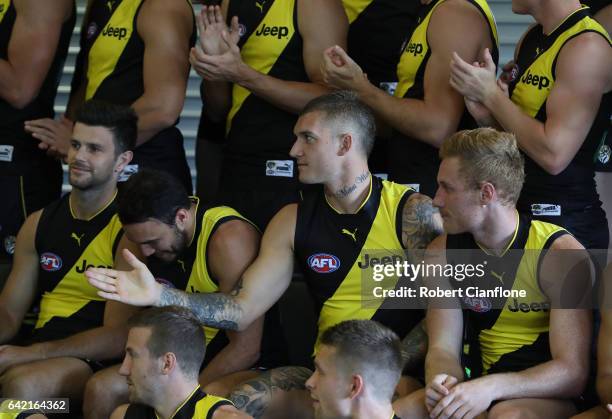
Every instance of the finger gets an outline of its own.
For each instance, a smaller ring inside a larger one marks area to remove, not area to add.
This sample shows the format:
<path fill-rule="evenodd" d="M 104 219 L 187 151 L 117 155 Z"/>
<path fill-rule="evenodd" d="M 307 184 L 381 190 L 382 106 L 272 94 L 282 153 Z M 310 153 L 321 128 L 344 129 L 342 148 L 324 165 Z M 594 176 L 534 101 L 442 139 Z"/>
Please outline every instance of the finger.
<path fill-rule="evenodd" d="M 511 60 L 509 61 L 503 65 L 502 70 L 505 71 L 509 71 L 513 68 L 515 64 L 514 60 Z"/>
<path fill-rule="evenodd" d="M 209 25 L 213 25 L 216 23 L 215 14 L 215 7 L 213 6 L 211 6 L 207 8 L 207 22 L 205 22 Z"/>
<path fill-rule="evenodd" d="M 456 418 L 455 413 L 458 409 L 462 407 L 462 402 L 458 401 L 459 400 L 455 400 L 447 406 L 443 411 L 440 417 L 445 419 L 448 418 L 452 418 L 450 417 Z"/>
<path fill-rule="evenodd" d="M 430 414 L 431 419 L 432 418 L 438 418 L 446 408 L 449 404 L 453 402 L 454 396 L 453 394 L 449 394 L 440 400 Z"/>
<path fill-rule="evenodd" d="M 205 31 L 206 31 L 207 25 L 206 25 L 204 16 L 206 15 L 205 9 L 203 8 L 200 12 L 200 13 L 196 15 L 196 25 L 201 38 Z"/>
<path fill-rule="evenodd" d="M 37 146 L 40 150 L 49 150 L 50 148 L 49 144 L 45 143 L 47 142 L 39 142 Z"/>
<path fill-rule="evenodd" d="M 432 382 L 431 387 L 431 389 L 440 394 L 444 396 L 448 395 L 449 394 L 449 390 L 442 384 L 444 383 Z"/>
<path fill-rule="evenodd" d="M 237 16 L 234 16 L 231 20 L 230 26 L 232 38 L 232 42 L 233 44 L 237 44 L 239 42 L 240 38 L 240 27 L 239 20 Z"/>
<path fill-rule="evenodd" d="M 216 23 L 219 24 L 223 24 L 225 21 L 221 9 L 218 5 L 214 7 L 214 18 Z"/>
<path fill-rule="evenodd" d="M 118 294 L 114 293 L 110 293 L 101 291 L 99 291 L 98 290 L 97 295 L 105 299 L 119 302 L 123 302 L 121 298 Z"/>
<path fill-rule="evenodd" d="M 456 384 L 457 384 L 458 380 L 456 377 L 452 376 L 449 375 L 443 383 L 442 383 L 446 389 L 450 390 L 450 388 Z"/>
<path fill-rule="evenodd" d="M 495 62 L 494 62 L 491 54 L 488 48 L 485 48 L 484 54 L 484 58 L 486 67 L 485 67 L 488 71 L 492 71 L 495 72 L 496 68 Z"/>
<path fill-rule="evenodd" d="M 97 289 L 101 292 L 112 293 L 116 293 L 117 289 L 115 285 L 110 284 L 107 282 L 99 280 L 89 275 L 86 275 L 88 281 L 90 285 Z"/>
<path fill-rule="evenodd" d="M 146 265 L 137 258 L 129 249 L 125 248 L 124 248 L 122 252 L 123 255 L 127 263 L 132 267 L 136 269 L 140 269 L 145 268 L 146 270 Z M 112 270 L 108 270 L 111 271 L 116 272 L 118 271 Z"/>

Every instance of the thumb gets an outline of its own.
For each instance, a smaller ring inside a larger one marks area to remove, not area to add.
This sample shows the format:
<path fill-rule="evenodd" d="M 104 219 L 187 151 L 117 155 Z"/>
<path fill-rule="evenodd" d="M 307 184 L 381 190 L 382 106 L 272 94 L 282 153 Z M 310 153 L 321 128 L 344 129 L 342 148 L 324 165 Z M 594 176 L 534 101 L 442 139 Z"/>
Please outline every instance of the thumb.
<path fill-rule="evenodd" d="M 484 54 L 485 66 L 487 70 L 495 72 L 496 67 L 489 49 L 487 48 L 484 50 Z"/>
<path fill-rule="evenodd" d="M 124 248 L 122 252 L 125 259 L 128 264 L 133 268 L 138 270 L 139 269 L 146 268 L 146 265 L 139 260 L 131 251 L 126 248 Z"/>

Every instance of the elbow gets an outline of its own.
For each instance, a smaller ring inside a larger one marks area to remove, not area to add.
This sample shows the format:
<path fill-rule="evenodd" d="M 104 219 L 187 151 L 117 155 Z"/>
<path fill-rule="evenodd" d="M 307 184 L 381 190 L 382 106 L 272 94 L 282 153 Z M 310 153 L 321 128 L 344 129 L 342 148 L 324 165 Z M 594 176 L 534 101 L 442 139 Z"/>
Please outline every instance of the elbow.
<path fill-rule="evenodd" d="M 563 376 L 566 377 L 566 381 L 567 385 L 565 394 L 561 395 L 562 397 L 577 398 L 581 396 L 588 382 L 589 372 L 588 363 L 586 362 L 582 365 L 577 367 L 577 363 L 566 363 Z"/>
<path fill-rule="evenodd" d="M 436 148 L 440 148 L 445 141 L 453 134 L 456 132 L 456 125 L 452 126 L 448 124 L 441 121 L 436 121 L 432 126 L 427 129 L 422 131 L 422 136 L 424 141 L 429 144 Z"/>
<path fill-rule="evenodd" d="M 173 106 L 172 107 L 168 106 L 169 107 L 163 107 L 159 110 L 157 120 L 162 129 L 170 127 L 174 125 L 177 121 L 180 115 L 181 109 Z"/>
<path fill-rule="evenodd" d="M 28 106 L 36 97 L 38 92 L 21 88 L 20 86 L 16 86 L 5 96 L 5 100 L 15 109 L 22 110 Z"/>
<path fill-rule="evenodd" d="M 549 174 L 554 176 L 558 175 L 566 169 L 569 164 L 571 159 L 568 159 L 552 154 L 551 154 L 540 162 L 541 168 Z"/>

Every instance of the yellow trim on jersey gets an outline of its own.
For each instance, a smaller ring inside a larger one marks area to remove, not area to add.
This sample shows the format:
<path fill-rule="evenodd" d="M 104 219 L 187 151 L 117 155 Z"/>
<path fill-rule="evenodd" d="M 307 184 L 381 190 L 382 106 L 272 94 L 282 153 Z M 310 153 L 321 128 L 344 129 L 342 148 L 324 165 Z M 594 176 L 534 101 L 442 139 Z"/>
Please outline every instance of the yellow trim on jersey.
<path fill-rule="evenodd" d="M 89 221 L 90 221 L 96 217 L 109 207 L 113 202 L 115 199 L 117 195 L 118 191 L 116 188 L 115 191 L 111 199 L 97 212 L 93 215 L 88 218 L 84 219 L 81 219 L 77 217 L 73 209 L 72 204 L 71 197 L 72 199 L 72 192 L 69 196 L 68 201 L 70 213 L 72 218 L 76 220 Z"/>
<path fill-rule="evenodd" d="M 2 22 L 11 4 L 11 0 L 0 0 L 0 23 Z"/>
<path fill-rule="evenodd" d="M 528 115 L 535 118 L 538 113 L 546 103 L 548 97 L 555 84 L 555 79 L 553 73 L 555 61 L 562 47 L 570 38 L 579 34 L 585 31 L 592 31 L 600 33 L 611 43 L 610 37 L 607 32 L 600 24 L 590 17 L 585 17 L 559 35 L 548 49 L 539 55 L 523 74 L 516 84 L 510 99 Z M 584 10 L 584 7 L 577 10 L 566 18 L 560 25 L 576 13 Z"/>
<path fill-rule="evenodd" d="M 208 418 L 208 413 L 220 402 L 228 402 L 227 404 L 231 406 L 235 406 L 229 400 L 222 397 L 206 394 L 206 396 L 198 401 L 195 406 L 194 418 Z"/>
<path fill-rule="evenodd" d="M 91 99 L 105 79 L 114 72 L 116 66 L 132 35 L 134 30 L 134 20 L 137 12 L 143 0 L 131 0 L 129 1 L 122 1 L 114 12 L 105 27 L 101 29 L 99 34 L 91 48 L 88 55 L 87 76 L 86 100 Z"/>
<path fill-rule="evenodd" d="M 109 222 L 90 243 L 82 253 L 66 275 L 61 280 L 52 291 L 46 292 L 42 296 L 39 315 L 35 327 L 37 329 L 42 327 L 54 317 L 60 317 L 67 318 L 79 311 L 87 304 L 92 301 L 105 301 L 97 295 L 97 290 L 87 282 L 83 268 L 90 265 L 98 267 L 113 267 L 114 262 L 113 247 L 118 235 L 122 231 L 122 226 L 117 215 L 114 215 Z"/>
<path fill-rule="evenodd" d="M 368 193 L 366 197 L 355 212 L 356 213 L 360 211 L 364 206 L 370 198 L 371 197 L 372 189 L 372 176 L 370 172 L 369 174 L 370 180 L 369 189 Z M 333 210 L 338 214 L 344 214 L 344 213 L 335 208 L 332 204 L 328 199 L 326 194 L 324 194 L 324 195 L 326 202 L 332 210 Z"/>
<path fill-rule="evenodd" d="M 549 332 L 549 311 L 538 310 L 521 311 L 512 312 L 508 307 L 509 302 L 507 302 L 497 320 L 491 329 L 485 329 L 480 332 L 479 337 L 483 369 L 484 374 L 505 355 L 517 351 L 522 347 L 532 345 L 542 333 Z M 527 241 L 524 248 L 526 250 L 520 262 L 512 290 L 526 290 L 526 298 L 517 299 L 518 304 L 525 303 L 529 305 L 533 303 L 548 303 L 549 299 L 540 288 L 538 278 L 538 265 L 541 252 L 548 239 L 554 234 L 565 229 L 556 225 L 539 221 L 532 221 Z"/>
<path fill-rule="evenodd" d="M 427 37 L 427 30 L 434 11 L 446 0 L 442 0 L 435 4 L 426 16 L 418 25 L 413 32 L 402 53 L 397 66 L 398 84 L 394 94 L 395 97 L 403 98 L 414 84 L 418 73 L 421 67 L 427 63 L 424 61 L 430 49 Z M 485 0 L 467 0 L 482 11 L 486 16 L 496 44 L 499 45 L 498 34 L 495 20 L 492 11 Z"/>
<path fill-rule="evenodd" d="M 267 13 L 258 26 L 251 34 L 241 49 L 241 57 L 244 62 L 258 72 L 264 74 L 268 74 L 294 35 L 296 30 L 293 23 L 295 0 L 286 0 L 284 1 L 274 1 Z M 228 114 L 226 124 L 226 135 L 230 131 L 233 119 L 240 109 L 251 92 L 237 84 L 233 84 L 232 91 L 232 106 Z M 257 33 L 263 30 L 264 25 L 268 28 L 277 28 L 280 26 L 287 28 L 287 36 L 258 36 Z"/>
<path fill-rule="evenodd" d="M 374 0 L 343 0 L 342 2 L 347 16 L 348 18 L 349 24 L 352 24 L 356 19 Z"/>
<path fill-rule="evenodd" d="M 315 345 L 315 355 L 317 350 L 322 333 L 329 328 L 342 321 L 350 319 L 371 319 L 379 308 L 384 300 L 373 296 L 367 299 L 362 291 L 362 270 L 358 265 L 362 257 L 358 257 L 342 282 L 333 295 L 324 302 L 319 316 L 317 341 Z M 370 250 L 374 249 L 389 252 L 395 252 L 404 256 L 403 247 L 396 234 L 396 223 L 398 207 L 403 196 L 409 189 L 405 186 L 391 182 L 383 181 L 383 187 L 381 191 L 380 203 L 369 233 L 362 250 Z"/>

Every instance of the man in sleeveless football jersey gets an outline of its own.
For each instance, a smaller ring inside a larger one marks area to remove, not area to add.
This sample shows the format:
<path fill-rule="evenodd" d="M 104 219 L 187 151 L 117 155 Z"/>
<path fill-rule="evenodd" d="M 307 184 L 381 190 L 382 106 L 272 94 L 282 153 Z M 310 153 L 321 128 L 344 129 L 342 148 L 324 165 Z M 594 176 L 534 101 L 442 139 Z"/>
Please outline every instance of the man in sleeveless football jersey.
<path fill-rule="evenodd" d="M 142 254 L 148 258 L 147 264 L 159 282 L 188 293 L 229 293 L 234 287 L 242 274 L 256 256 L 259 248 L 260 234 L 252 224 L 231 208 L 206 206 L 195 197 L 190 197 L 177 180 L 164 172 L 145 169 L 131 177 L 123 186 L 118 198 L 118 215 L 129 240 L 139 246 Z M 273 362 L 274 350 L 279 337 L 271 331 L 266 323 L 266 339 L 262 347 L 262 320 L 258 320 L 242 332 L 221 331 L 215 328 L 205 327 L 207 353 L 201 368 L 200 383 L 207 392 L 212 390 L 207 385 L 220 380 L 229 374 L 237 373 L 233 380 L 243 381 L 255 374 L 247 371 L 256 362 L 262 367 L 278 366 L 281 361 Z M 124 379 L 117 373 L 118 365 L 96 373 L 88 382 L 85 394 L 84 410 L 88 418 L 108 417 L 115 407 L 127 401 L 128 389 Z M 218 382 L 213 389 L 216 394 L 226 394 L 230 389 L 221 390 Z M 233 386 L 231 381 L 226 384 L 229 388 Z M 276 325 L 276 331 L 280 330 L 280 325 Z"/>
<path fill-rule="evenodd" d="M 438 306 L 435 299 L 426 314 L 429 345 L 426 361 L 426 389 L 396 402 L 395 407 L 402 418 L 456 417 L 475 417 L 485 412 L 489 418 L 508 417 L 568 417 L 576 411 L 572 398 L 578 398 L 586 384 L 588 373 L 591 322 L 589 309 L 576 309 L 576 302 L 566 302 L 570 307 L 556 304 L 558 295 L 569 284 L 563 280 L 571 270 L 587 289 L 591 283 L 590 258 L 579 242 L 561 227 L 519 215 L 516 205 L 524 179 L 523 159 L 513 135 L 487 128 L 458 132 L 445 142 L 440 150 L 441 164 L 438 176 L 439 187 L 433 202 L 440 209 L 446 233 L 435 239 L 428 248 L 435 257 L 435 263 L 454 263 L 458 251 L 471 249 L 480 264 L 483 259 L 484 275 L 478 278 L 478 286 L 492 289 L 501 282 L 503 290 L 523 291 L 523 296 L 494 299 L 485 296 L 479 299 L 463 298 L 463 311 L 448 304 Z M 464 367 L 469 370 L 470 380 L 464 376 Z M 469 347 L 468 354 L 463 354 L 464 345 Z"/>
<path fill-rule="evenodd" d="M 278 0 L 236 1 L 223 0 L 220 7 L 204 7 L 199 19 L 200 40 L 190 56 L 193 67 L 204 79 L 204 111 L 212 122 L 225 122 L 225 142 L 218 201 L 237 210 L 263 230 L 274 214 L 286 204 L 297 201 L 299 185 L 294 161 L 288 154 L 294 139 L 292 131 L 300 111 L 308 101 L 329 91 L 322 82 L 319 68 L 323 51 L 331 45 L 346 45 L 347 22 L 340 0 Z M 231 32 L 229 32 L 224 17 L 230 22 Z"/>
<path fill-rule="evenodd" d="M 589 9 L 577 0 L 544 1 L 530 0 L 515 0 L 512 5 L 515 13 L 532 15 L 537 23 L 528 29 L 517 46 L 514 59 L 515 65 L 507 86 L 504 82 L 497 86 L 495 67 L 487 54 L 483 64 L 473 65 L 457 56 L 451 62 L 451 84 L 466 98 L 470 111 L 481 125 L 494 126 L 516 134 L 519 146 L 526 157 L 525 165 L 527 176 L 518 204 L 518 209 L 539 219 L 566 227 L 587 249 L 607 249 L 609 244 L 608 223 L 597 193 L 594 177 L 596 151 L 610 126 L 610 109 L 612 97 L 612 45 L 607 31 L 590 16 Z"/>
<path fill-rule="evenodd" d="M 7 343 L 16 336 L 25 314 L 34 302 L 40 301 L 34 330 L 16 343 L 24 346 L 3 345 L 0 349 L 0 386 L 3 397 L 39 398 L 44 397 L 68 397 L 76 401 L 80 400 L 85 383 L 101 361 L 121 357 L 126 335 L 125 320 L 135 309 L 121 304 L 109 304 L 96 295 L 96 290 L 87 283 L 84 272 L 91 267 L 125 267 L 120 251 L 125 248 L 139 250 L 124 237 L 121 224 L 115 212 L 116 183 L 118 175 L 130 161 L 136 135 L 137 117 L 129 108 L 97 102 L 87 102 L 78 112 L 68 156 L 69 176 L 72 192 L 28 217 L 18 235 L 14 264 L 5 287 L 0 295 L 0 342 Z"/>
<path fill-rule="evenodd" d="M 360 255 L 361 249 L 423 249 L 434 236 L 441 233 L 441 221 L 429 198 L 401 186 L 371 176 L 366 162 L 375 136 L 375 124 L 372 112 L 351 93 L 344 91 L 326 95 L 313 100 L 303 110 L 294 131 L 297 138 L 290 154 L 296 158 L 301 182 L 314 185 L 300 203 L 287 205 L 274 217 L 264 234 L 259 255 L 246 271 L 230 296 L 219 294 L 190 294 L 160 286 L 143 264 L 130 257 L 135 269 L 131 273 L 94 269 L 87 273 L 91 284 L 101 289 L 103 297 L 138 305 L 178 305 L 190 307 L 205 325 L 241 331 L 274 304 L 290 285 L 295 261 L 306 267 L 306 283 L 319 309 L 319 335 L 326 329 L 344 320 L 355 319 L 373 319 L 389 326 L 403 336 L 407 363 L 416 368 L 422 361 L 424 333 L 420 325 L 421 313 L 414 311 L 407 316 L 394 316 L 391 310 L 382 309 L 380 300 L 375 307 L 363 308 L 359 299 L 361 279 L 359 265 L 365 263 Z M 253 385 L 234 393 L 240 409 L 260 415 L 269 403 L 272 391 L 283 393 L 295 389 L 306 395 L 304 384 L 310 373 L 309 369 L 288 367 L 266 372 L 263 378 L 269 384 L 261 386 Z M 310 402 L 302 411 L 313 411 Z"/>
<path fill-rule="evenodd" d="M 149 308 L 139 313 L 129 321 L 130 328 L 126 345 L 126 354 L 119 372 L 127 380 L 129 391 L 129 404 L 118 407 L 111 415 L 111 419 L 170 419 L 174 418 L 195 419 L 246 419 L 250 416 L 238 411 L 229 400 L 207 394 L 201 390 L 198 380 L 198 370 L 205 356 L 204 333 L 198 321 L 188 309 L 176 307 Z"/>
<path fill-rule="evenodd" d="M 36 136 L 30 136 L 24 129 L 24 121 L 35 118 L 53 118 L 53 104 L 76 17 L 75 0 L 63 0 L 41 3 L 35 0 L 1 0 L 0 5 L 0 188 L 3 192 L 3 202 L 0 208 L 0 259 L 11 258 L 15 249 L 15 236 L 27 216 L 60 197 L 63 174 L 60 162 L 52 155 L 47 154 Z"/>
<path fill-rule="evenodd" d="M 327 329 L 321 337 L 321 347 L 314 360 L 315 371 L 305 384 L 314 402 L 315 419 L 333 418 L 370 419 L 400 419 L 394 414 L 391 401 L 401 375 L 403 363 L 400 340 L 394 332 L 378 323 L 370 320 L 347 320 Z"/>
<path fill-rule="evenodd" d="M 406 41 L 397 68 L 398 85 L 393 95 L 388 94 L 375 86 L 360 66 L 340 47 L 333 47 L 325 51 L 323 72 L 325 81 L 332 87 L 353 90 L 394 131 L 388 145 L 388 167 L 390 180 L 407 185 L 428 196 L 433 196 L 436 189 L 436 176 L 439 163 L 437 152 L 443 141 L 459 129 L 471 128 L 476 126 L 465 109 L 463 98 L 450 85 L 448 64 L 454 51 L 469 62 L 477 61 L 482 50 L 488 48 L 496 58 L 498 47 L 497 29 L 491 10 L 485 0 L 433 0 L 420 2 L 415 23 L 405 27 Z"/>
<path fill-rule="evenodd" d="M 81 33 L 80 50 L 75 69 L 67 115 L 71 119 L 72 113 L 84 100 L 96 99 L 129 106 L 135 110 L 139 118 L 138 134 L 133 160 L 119 180 L 124 180 L 141 167 L 150 167 L 166 171 L 177 177 L 188 191 L 192 190 L 191 177 L 183 145 L 183 136 L 176 126 L 184 102 L 189 70 L 189 48 L 194 45 L 197 36 L 192 6 L 189 0 L 92 0 L 88 5 Z M 67 139 L 57 121 L 43 119 L 29 122 L 26 126 L 27 131 L 37 134 L 37 138 L 64 153 L 67 148 Z"/>

